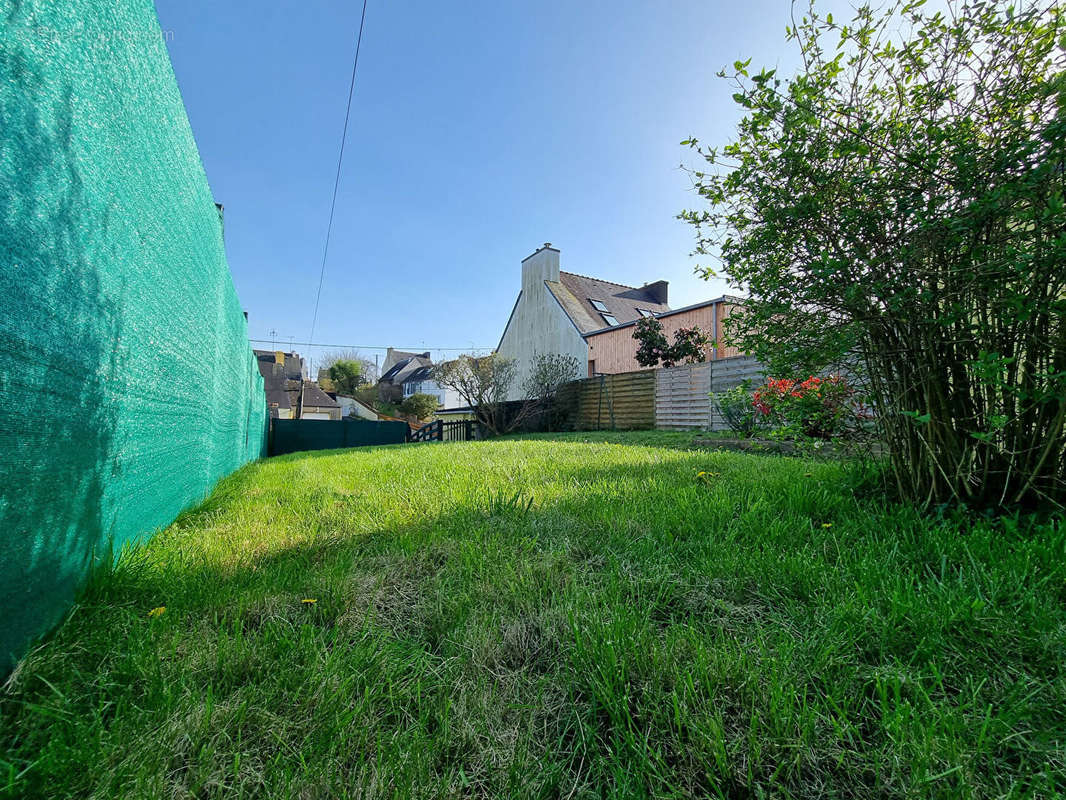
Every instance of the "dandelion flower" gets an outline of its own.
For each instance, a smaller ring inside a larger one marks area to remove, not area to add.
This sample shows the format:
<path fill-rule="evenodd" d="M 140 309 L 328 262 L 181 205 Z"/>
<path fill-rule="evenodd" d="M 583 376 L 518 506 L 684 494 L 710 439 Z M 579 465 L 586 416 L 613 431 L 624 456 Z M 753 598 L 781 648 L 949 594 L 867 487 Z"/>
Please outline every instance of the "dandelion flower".
<path fill-rule="evenodd" d="M 703 471 L 701 471 L 697 473 L 697 477 L 703 477 L 707 475 L 707 472 Z"/>
<path fill-rule="evenodd" d="M 152 609 L 147 613 L 148 618 L 155 618 L 160 616 L 166 612 L 166 606 L 161 606 Z"/>
<path fill-rule="evenodd" d="M 827 529 L 832 527 L 832 523 L 822 523 L 822 528 Z"/>
<path fill-rule="evenodd" d="M 304 604 L 308 605 L 312 605 L 317 603 L 317 599 L 311 598 L 305 598 L 300 601 Z"/>

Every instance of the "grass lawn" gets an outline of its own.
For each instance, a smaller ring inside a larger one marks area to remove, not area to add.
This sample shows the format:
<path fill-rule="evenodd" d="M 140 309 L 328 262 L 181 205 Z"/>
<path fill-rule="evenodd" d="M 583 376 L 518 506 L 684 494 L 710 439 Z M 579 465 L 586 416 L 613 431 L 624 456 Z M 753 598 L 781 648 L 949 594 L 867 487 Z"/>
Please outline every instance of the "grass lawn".
<path fill-rule="evenodd" d="M 210 500 L 94 581 L 66 623 L 25 661 L 0 697 L 0 793 L 20 797 L 728 797 L 1049 797 L 1066 790 L 1066 532 L 1059 523 L 1023 532 L 1011 520 L 974 524 L 923 519 L 907 508 L 858 502 L 845 487 L 843 466 L 833 463 L 687 449 L 582 440 L 612 437 L 578 436 L 296 454 L 252 465 L 223 482 Z M 657 440 L 640 433 L 615 442 Z"/>

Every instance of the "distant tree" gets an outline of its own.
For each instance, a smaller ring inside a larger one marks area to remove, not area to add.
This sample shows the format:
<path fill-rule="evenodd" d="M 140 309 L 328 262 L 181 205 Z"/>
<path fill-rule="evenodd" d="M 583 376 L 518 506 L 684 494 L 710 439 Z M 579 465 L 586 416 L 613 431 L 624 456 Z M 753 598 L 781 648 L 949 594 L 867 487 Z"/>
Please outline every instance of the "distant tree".
<path fill-rule="evenodd" d="M 436 365 L 433 369 L 433 378 L 438 385 L 454 390 L 474 411 L 476 418 L 495 436 L 503 432 L 503 405 L 516 376 L 516 365 L 513 359 L 509 359 L 494 353 L 488 356 L 477 357 L 464 354 L 453 360 Z"/>
<path fill-rule="evenodd" d="M 358 400 L 374 410 L 379 411 L 382 402 L 376 385 L 368 383 L 361 386 L 350 396 Z"/>
<path fill-rule="evenodd" d="M 319 374 L 328 378 L 329 370 L 335 363 L 342 361 L 349 361 L 356 362 L 360 367 L 360 374 L 363 379 L 361 385 L 368 383 L 376 383 L 378 376 L 378 369 L 373 358 L 364 357 L 358 350 L 342 350 L 328 353 L 321 358 Z"/>
<path fill-rule="evenodd" d="M 363 367 L 361 363 L 353 360 L 342 359 L 333 362 L 328 369 L 328 374 L 336 392 L 349 396 L 355 393 L 360 387 L 368 382 L 363 373 Z"/>
<path fill-rule="evenodd" d="M 698 327 L 680 328 L 675 334 L 675 340 L 671 345 L 665 336 L 660 320 L 650 317 L 646 317 L 637 321 L 633 337 L 639 344 L 636 356 L 637 362 L 643 366 L 650 367 L 658 366 L 671 367 L 681 363 L 701 363 L 706 361 L 706 348 L 713 340 Z"/>
<path fill-rule="evenodd" d="M 404 399 L 400 406 L 400 410 L 406 415 L 422 420 L 429 418 L 439 407 L 439 400 L 437 396 L 423 393 L 415 393 Z"/>

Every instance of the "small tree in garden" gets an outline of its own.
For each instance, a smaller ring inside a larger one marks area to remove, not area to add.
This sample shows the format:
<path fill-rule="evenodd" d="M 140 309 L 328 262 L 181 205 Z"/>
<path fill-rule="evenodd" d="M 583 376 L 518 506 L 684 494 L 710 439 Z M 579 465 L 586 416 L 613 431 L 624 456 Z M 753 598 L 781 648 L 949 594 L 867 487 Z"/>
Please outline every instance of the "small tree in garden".
<path fill-rule="evenodd" d="M 404 399 L 400 406 L 400 410 L 406 415 L 413 417 L 418 420 L 423 420 L 428 418 L 436 412 L 439 407 L 439 401 L 437 396 L 423 393 L 415 393 Z"/>
<path fill-rule="evenodd" d="M 550 429 L 555 429 L 566 417 L 569 410 L 566 403 L 558 403 L 556 399 L 561 386 L 578 379 L 580 364 L 573 355 L 553 354 L 537 354 L 533 360 L 529 375 L 524 383 L 526 400 L 513 421 L 514 427 L 535 414 L 544 414 L 543 423 Z"/>
<path fill-rule="evenodd" d="M 761 415 L 754 405 L 752 390 L 745 385 L 740 385 L 731 389 L 711 394 L 711 398 L 732 432 L 740 436 L 751 436 L 755 431 Z"/>
<path fill-rule="evenodd" d="M 534 357 L 529 374 L 523 385 L 526 397 L 531 400 L 548 401 L 555 395 L 560 386 L 577 379 L 580 366 L 578 361 L 574 356 L 562 354 L 539 354 Z"/>
<path fill-rule="evenodd" d="M 712 343 L 711 338 L 698 327 L 680 328 L 675 334 L 674 343 L 669 343 L 659 320 L 652 317 L 646 317 L 637 321 L 633 335 L 639 344 L 635 359 L 643 366 L 654 367 L 660 364 L 668 368 L 681 363 L 701 363 L 706 361 L 706 347 Z"/>
<path fill-rule="evenodd" d="M 920 503 L 1066 505 L 1066 80 L 1063 44 L 1066 16 L 1058 3 L 1026 0 L 1010 5 L 983 0 L 949 0 L 949 14 L 927 12 L 920 2 L 898 0 L 878 14 L 865 5 L 847 25 L 809 9 L 786 34 L 798 47 L 805 68 L 787 81 L 771 70 L 749 71 L 747 61 L 734 64 L 735 100 L 746 112 L 734 141 L 719 149 L 687 141 L 707 162 L 693 173 L 695 187 L 709 207 L 680 215 L 697 227 L 697 252 L 718 257 L 729 280 L 748 291 L 748 300 L 729 320 L 735 342 L 779 374 L 814 374 L 842 361 L 864 376 L 898 491 Z"/>
<path fill-rule="evenodd" d="M 463 355 L 456 359 L 439 364 L 433 368 L 434 380 L 440 385 L 453 389 L 474 411 L 476 418 L 494 435 L 501 435 L 504 422 L 503 406 L 517 373 L 515 361 L 494 353 L 488 356 L 477 357 L 469 355 Z"/>

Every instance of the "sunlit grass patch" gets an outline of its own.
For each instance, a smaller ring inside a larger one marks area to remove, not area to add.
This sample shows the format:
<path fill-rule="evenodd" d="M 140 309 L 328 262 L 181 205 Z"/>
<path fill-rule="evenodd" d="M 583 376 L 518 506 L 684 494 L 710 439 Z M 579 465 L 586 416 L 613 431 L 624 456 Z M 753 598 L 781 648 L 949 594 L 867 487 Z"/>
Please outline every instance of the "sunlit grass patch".
<path fill-rule="evenodd" d="M 0 783 L 13 796 L 246 796 L 286 797 L 380 796 L 727 796 L 965 797 L 1051 795 L 1065 778 L 1066 549 L 1061 526 L 927 519 L 904 507 L 859 501 L 845 488 L 840 464 L 655 446 L 645 433 L 606 441 L 531 439 L 296 454 L 249 466 L 222 483 L 213 497 L 93 583 L 65 625 L 27 659 L 0 699 Z"/>

